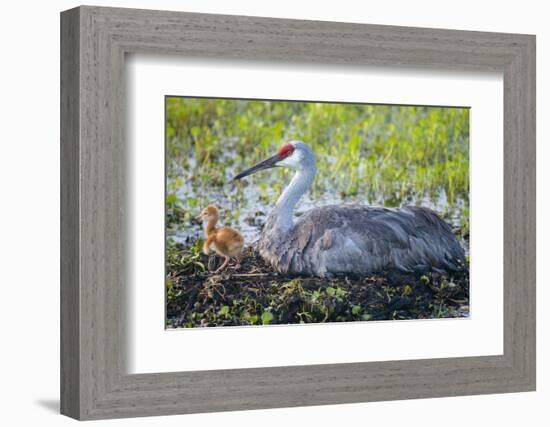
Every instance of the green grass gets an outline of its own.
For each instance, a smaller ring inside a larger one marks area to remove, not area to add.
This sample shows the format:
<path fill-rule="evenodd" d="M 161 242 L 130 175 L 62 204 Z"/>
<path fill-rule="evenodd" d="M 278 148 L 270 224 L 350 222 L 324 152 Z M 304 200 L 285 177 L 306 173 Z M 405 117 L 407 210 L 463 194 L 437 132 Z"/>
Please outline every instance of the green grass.
<path fill-rule="evenodd" d="M 329 203 L 356 202 L 395 207 L 407 204 L 428 204 L 456 227 L 460 227 L 462 235 L 468 235 L 469 219 L 469 110 L 465 108 L 424 107 L 404 106 L 252 101 L 217 99 L 197 99 L 173 97 L 167 99 L 166 111 L 167 165 L 167 200 L 169 233 L 186 235 L 193 226 L 191 219 L 207 203 L 217 203 L 222 209 L 222 221 L 248 230 L 251 235 L 268 212 L 285 184 L 289 181 L 291 172 L 281 168 L 255 175 L 242 184 L 229 184 L 231 177 L 239 171 L 274 153 L 282 144 L 291 139 L 300 139 L 312 147 L 318 161 L 318 174 L 311 191 L 302 204 L 303 208 Z"/>

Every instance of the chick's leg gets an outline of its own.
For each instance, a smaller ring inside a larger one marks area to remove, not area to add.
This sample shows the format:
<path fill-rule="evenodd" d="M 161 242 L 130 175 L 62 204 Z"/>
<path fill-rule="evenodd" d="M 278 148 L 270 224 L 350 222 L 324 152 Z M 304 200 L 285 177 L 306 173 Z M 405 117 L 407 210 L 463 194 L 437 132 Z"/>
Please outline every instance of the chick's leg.
<path fill-rule="evenodd" d="M 241 268 L 241 255 L 239 255 L 234 257 L 235 263 L 231 268 L 235 270 L 237 270 Z"/>
<path fill-rule="evenodd" d="M 224 269 L 227 265 L 230 259 L 228 256 L 224 256 L 225 259 L 224 263 L 213 273 L 218 273 Z"/>

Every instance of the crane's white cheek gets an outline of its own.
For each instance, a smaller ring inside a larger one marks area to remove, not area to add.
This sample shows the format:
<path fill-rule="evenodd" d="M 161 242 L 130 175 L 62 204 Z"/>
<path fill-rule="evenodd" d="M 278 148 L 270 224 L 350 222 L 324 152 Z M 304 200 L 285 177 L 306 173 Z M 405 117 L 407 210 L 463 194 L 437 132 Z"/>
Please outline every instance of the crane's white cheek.
<path fill-rule="evenodd" d="M 299 164 L 299 159 L 297 155 L 293 154 L 278 162 L 277 163 L 278 166 L 287 167 L 295 169 L 298 168 Z"/>

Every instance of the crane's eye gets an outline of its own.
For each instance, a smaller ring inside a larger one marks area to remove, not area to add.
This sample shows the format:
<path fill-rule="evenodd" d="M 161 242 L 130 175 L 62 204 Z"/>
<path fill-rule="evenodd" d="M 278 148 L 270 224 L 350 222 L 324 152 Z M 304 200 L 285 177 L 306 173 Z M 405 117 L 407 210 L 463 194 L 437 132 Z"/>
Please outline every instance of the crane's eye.
<path fill-rule="evenodd" d="M 287 143 L 281 147 L 278 154 L 282 157 L 287 157 L 291 155 L 294 151 L 294 149 L 295 149 L 293 145 L 289 143 Z"/>

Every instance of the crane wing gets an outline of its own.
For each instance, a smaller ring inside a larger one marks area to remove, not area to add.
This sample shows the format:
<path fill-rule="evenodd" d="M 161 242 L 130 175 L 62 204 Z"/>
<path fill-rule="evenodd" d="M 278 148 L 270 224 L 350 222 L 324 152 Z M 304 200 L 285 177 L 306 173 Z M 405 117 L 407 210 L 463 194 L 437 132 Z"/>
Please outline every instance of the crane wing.
<path fill-rule="evenodd" d="M 449 226 L 432 211 L 422 207 L 409 207 L 398 209 L 371 207 L 356 205 L 337 205 L 312 209 L 301 216 L 284 242 L 284 250 L 279 249 L 278 268 L 283 271 L 324 276 L 334 274 L 353 273 L 366 274 L 394 270 L 411 273 L 430 270 L 457 271 L 465 267 L 464 251 L 453 234 Z"/>

